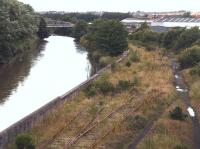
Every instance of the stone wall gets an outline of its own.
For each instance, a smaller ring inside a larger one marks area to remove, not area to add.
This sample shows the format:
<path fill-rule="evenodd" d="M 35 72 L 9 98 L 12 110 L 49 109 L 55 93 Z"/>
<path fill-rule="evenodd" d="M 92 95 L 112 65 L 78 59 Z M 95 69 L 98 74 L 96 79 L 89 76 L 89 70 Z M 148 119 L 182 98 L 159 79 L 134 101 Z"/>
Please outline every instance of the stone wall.
<path fill-rule="evenodd" d="M 18 134 L 23 133 L 31 129 L 36 123 L 40 121 L 51 112 L 53 112 L 56 108 L 57 107 L 61 105 L 65 102 L 72 99 L 76 96 L 84 89 L 93 81 L 99 78 L 103 72 L 109 69 L 110 69 L 111 65 L 109 65 L 104 68 L 100 70 L 94 75 L 87 80 L 82 83 L 76 87 L 69 91 L 63 95 L 56 98 L 47 104 L 43 106 L 34 112 L 30 114 L 24 118 L 14 124 L 0 133 L 0 149 L 5 149 L 5 146 L 8 144 L 13 142 Z M 116 62 L 116 63 L 120 63 L 124 58 L 128 56 L 128 52 L 124 52 L 124 53 Z"/>

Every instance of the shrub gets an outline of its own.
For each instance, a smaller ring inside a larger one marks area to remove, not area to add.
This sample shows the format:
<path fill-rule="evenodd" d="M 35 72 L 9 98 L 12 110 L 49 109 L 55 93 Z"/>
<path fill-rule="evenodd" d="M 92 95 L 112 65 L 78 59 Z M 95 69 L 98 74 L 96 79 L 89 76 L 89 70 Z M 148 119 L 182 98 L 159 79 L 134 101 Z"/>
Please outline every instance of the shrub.
<path fill-rule="evenodd" d="M 192 46 L 192 44 L 196 42 L 200 37 L 200 31 L 198 27 L 194 27 L 194 28 L 184 30 L 180 35 L 178 39 L 176 41 L 174 48 L 175 49 L 177 50 L 185 48 Z"/>
<path fill-rule="evenodd" d="M 95 95 L 96 95 L 97 90 L 95 84 L 96 83 L 93 83 L 91 84 L 84 90 L 85 94 L 87 97 L 91 97 Z"/>
<path fill-rule="evenodd" d="M 141 115 L 137 115 L 134 117 L 132 116 L 128 117 L 127 122 L 128 120 L 128 127 L 127 128 L 131 130 L 139 130 L 144 129 L 144 128 L 146 125 L 148 120 L 147 119 L 147 118 Z"/>
<path fill-rule="evenodd" d="M 16 139 L 15 143 L 17 147 L 17 149 L 35 149 L 35 147 L 32 142 L 32 139 L 29 135 L 25 134 L 21 134 L 17 136 Z"/>
<path fill-rule="evenodd" d="M 136 75 L 133 77 L 133 79 L 131 83 L 132 86 L 139 86 L 141 82 L 140 78 Z"/>
<path fill-rule="evenodd" d="M 117 85 L 117 89 L 122 90 L 127 90 L 130 86 L 130 81 L 124 80 L 119 80 Z"/>
<path fill-rule="evenodd" d="M 200 48 L 199 46 L 196 46 L 192 47 L 183 51 L 180 56 L 179 59 L 181 68 L 188 68 L 194 66 L 198 63 L 200 62 Z"/>
<path fill-rule="evenodd" d="M 105 94 L 103 95 L 110 93 L 108 92 L 113 92 L 115 88 L 113 84 L 109 81 L 109 78 L 107 74 L 103 74 L 99 80 L 97 81 L 96 86 L 100 92 L 100 93 Z"/>
<path fill-rule="evenodd" d="M 140 61 L 140 56 L 138 52 L 134 51 L 133 51 L 131 55 L 130 59 L 132 62 L 136 62 Z"/>
<path fill-rule="evenodd" d="M 197 65 L 190 70 L 190 74 L 192 75 L 196 75 L 200 76 L 200 63 L 197 64 Z"/>
<path fill-rule="evenodd" d="M 186 116 L 182 111 L 182 108 L 178 107 L 174 107 L 176 108 L 172 111 L 170 111 L 170 117 L 175 120 L 185 120 Z"/>
<path fill-rule="evenodd" d="M 108 56 L 104 56 L 102 57 L 101 57 L 99 61 L 100 67 L 104 67 L 111 63 L 112 63 L 112 57 Z"/>
<path fill-rule="evenodd" d="M 90 115 L 91 114 L 92 115 L 97 113 L 98 111 L 98 107 L 96 105 L 92 105 L 88 111 Z"/>
<path fill-rule="evenodd" d="M 127 61 L 125 65 L 128 67 L 132 66 L 131 65 L 131 62 L 129 61 Z"/>
<path fill-rule="evenodd" d="M 116 67 L 117 67 L 115 62 L 112 62 L 111 65 L 111 70 L 113 73 L 116 69 Z"/>

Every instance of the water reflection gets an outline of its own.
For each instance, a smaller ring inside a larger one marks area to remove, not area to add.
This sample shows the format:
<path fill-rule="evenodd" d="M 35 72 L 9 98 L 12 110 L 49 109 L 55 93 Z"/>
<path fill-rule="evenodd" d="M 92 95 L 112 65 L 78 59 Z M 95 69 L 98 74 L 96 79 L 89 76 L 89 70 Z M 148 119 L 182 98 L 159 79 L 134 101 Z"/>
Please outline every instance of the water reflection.
<path fill-rule="evenodd" d="M 20 59 L 20 61 L 14 63 L 6 66 L 2 66 L 0 73 L 0 99 L 1 103 L 0 108 L 0 131 L 1 131 L 22 118 L 47 103 L 54 98 L 65 93 L 67 91 L 71 89 L 87 79 L 89 77 L 91 66 L 87 58 L 87 52 L 73 41 L 75 39 L 68 37 L 56 36 L 52 36 L 47 39 L 47 43 L 41 45 L 38 49 L 28 53 Z"/>
<path fill-rule="evenodd" d="M 0 68 L 0 105 L 4 104 L 14 90 L 15 92 L 19 84 L 20 83 L 24 82 L 24 81 L 29 74 L 30 70 L 30 69 L 35 63 L 35 62 L 39 60 L 43 55 L 41 52 L 44 48 L 46 44 L 45 43 L 47 42 L 42 42 L 37 48 L 37 50 L 34 49 L 34 50 L 29 51 L 22 56 L 17 60 L 7 65 L 1 65 Z"/>

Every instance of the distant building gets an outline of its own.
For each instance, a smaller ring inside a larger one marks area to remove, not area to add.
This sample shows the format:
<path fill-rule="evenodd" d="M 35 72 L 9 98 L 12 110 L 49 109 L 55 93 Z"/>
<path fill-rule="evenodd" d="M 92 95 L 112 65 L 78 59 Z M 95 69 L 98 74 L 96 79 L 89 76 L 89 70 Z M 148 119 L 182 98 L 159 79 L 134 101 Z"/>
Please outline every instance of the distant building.
<path fill-rule="evenodd" d="M 200 18 L 200 12 L 195 12 L 191 13 L 192 16 L 195 17 Z"/>
<path fill-rule="evenodd" d="M 133 18 L 127 18 L 123 20 L 122 19 L 121 23 L 126 26 L 129 32 L 131 32 L 140 27 L 141 25 L 142 24 L 146 22 L 149 26 L 151 25 L 152 21 L 152 20 L 143 19 Z"/>
<path fill-rule="evenodd" d="M 175 17 L 171 16 L 173 17 L 162 17 L 154 20 L 151 24 L 151 26 L 158 26 L 170 28 L 175 27 L 187 27 L 185 28 L 199 27 L 200 29 L 200 18 L 191 18 L 187 17 L 189 18 L 183 17 Z"/>

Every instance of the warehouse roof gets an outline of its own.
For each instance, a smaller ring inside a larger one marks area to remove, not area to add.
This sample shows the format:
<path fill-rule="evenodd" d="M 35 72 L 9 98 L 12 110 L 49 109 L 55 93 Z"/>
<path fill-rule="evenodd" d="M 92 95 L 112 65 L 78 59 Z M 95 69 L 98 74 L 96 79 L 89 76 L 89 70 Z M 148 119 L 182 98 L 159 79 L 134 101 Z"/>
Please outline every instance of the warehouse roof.
<path fill-rule="evenodd" d="M 155 19 L 154 22 L 174 22 L 189 23 L 200 23 L 200 18 L 196 18 L 182 17 L 160 17 L 162 18 Z"/>

